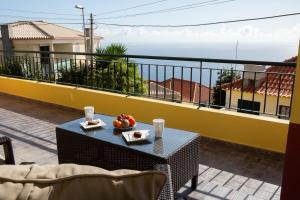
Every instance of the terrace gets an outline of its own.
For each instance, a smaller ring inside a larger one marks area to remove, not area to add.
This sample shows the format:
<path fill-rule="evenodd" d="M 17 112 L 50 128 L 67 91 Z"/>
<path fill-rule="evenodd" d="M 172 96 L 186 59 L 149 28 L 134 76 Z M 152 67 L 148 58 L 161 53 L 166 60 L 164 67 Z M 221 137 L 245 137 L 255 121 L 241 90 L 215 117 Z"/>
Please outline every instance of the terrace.
<path fill-rule="evenodd" d="M 187 130 L 199 133 L 202 137 L 201 141 L 199 159 L 199 176 L 197 189 L 191 192 L 188 186 L 179 189 L 177 198 L 185 197 L 189 199 L 280 199 L 284 157 L 289 121 L 280 118 L 289 119 L 291 112 L 280 112 L 279 105 L 286 106 L 292 110 L 293 88 L 295 80 L 295 72 L 273 72 L 258 70 L 244 70 L 243 65 L 250 64 L 264 66 L 278 66 L 295 67 L 296 63 L 290 62 L 280 63 L 270 62 L 197 59 L 135 56 L 120 56 L 122 60 L 109 60 L 99 55 L 72 54 L 71 58 L 64 58 L 65 53 L 50 53 L 45 57 L 41 57 L 39 52 L 14 52 L 14 56 L 4 53 L 0 57 L 1 74 L 0 81 L 0 136 L 7 136 L 12 138 L 16 163 L 27 162 L 33 162 L 41 164 L 58 164 L 55 129 L 60 124 L 82 117 L 82 106 L 89 104 L 95 105 L 96 112 L 115 116 L 121 112 L 133 114 L 140 121 L 148 123 L 158 115 L 165 118 L 169 127 Z M 277 89 L 278 95 L 283 89 L 292 91 L 289 97 L 269 96 L 267 92 L 258 95 L 255 89 L 257 85 L 264 87 L 268 92 L 268 80 L 269 76 L 278 76 L 277 82 L 272 82 L 272 87 Z M 252 84 L 254 89 L 250 90 L 250 100 L 245 90 L 236 91 L 232 86 L 236 80 Z M 222 77 L 224 71 L 228 72 L 232 77 L 238 73 L 239 78 L 233 79 L 226 83 Z M 241 103 L 236 105 L 234 95 L 237 91 Z M 254 104 L 262 99 L 260 110 L 256 109 Z M 291 83 L 288 87 L 283 80 L 288 78 Z M 244 106 L 243 101 L 250 101 L 250 107 Z M 222 90 L 224 83 L 229 91 Z M 245 126 L 253 127 L 246 131 Z M 179 115 L 183 118 L 178 122 Z M 265 85 L 261 85 L 263 78 Z M 217 94 L 219 101 L 215 100 Z M 179 114 L 174 118 L 174 113 Z M 202 86 L 209 89 L 204 90 Z"/>

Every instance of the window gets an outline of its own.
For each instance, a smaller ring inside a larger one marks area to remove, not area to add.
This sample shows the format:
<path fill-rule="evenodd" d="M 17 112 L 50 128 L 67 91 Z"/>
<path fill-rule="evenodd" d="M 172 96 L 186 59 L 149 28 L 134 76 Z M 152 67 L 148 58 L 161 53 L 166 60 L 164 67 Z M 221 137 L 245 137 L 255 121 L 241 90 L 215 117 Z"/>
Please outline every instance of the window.
<path fill-rule="evenodd" d="M 289 119 L 290 109 L 290 107 L 288 106 L 280 105 L 279 108 L 279 114 L 278 118 L 283 119 Z"/>
<path fill-rule="evenodd" d="M 74 46 L 75 53 L 76 52 L 80 52 L 80 44 L 76 43 Z"/>
<path fill-rule="evenodd" d="M 49 64 L 50 62 L 50 54 L 48 53 L 43 53 L 45 52 L 49 52 L 50 50 L 49 46 L 40 46 L 40 52 L 41 50 L 40 56 L 41 64 Z"/>
<path fill-rule="evenodd" d="M 260 107 L 260 102 L 244 100 L 239 99 L 238 102 L 238 112 L 246 113 L 251 114 L 259 115 Z"/>

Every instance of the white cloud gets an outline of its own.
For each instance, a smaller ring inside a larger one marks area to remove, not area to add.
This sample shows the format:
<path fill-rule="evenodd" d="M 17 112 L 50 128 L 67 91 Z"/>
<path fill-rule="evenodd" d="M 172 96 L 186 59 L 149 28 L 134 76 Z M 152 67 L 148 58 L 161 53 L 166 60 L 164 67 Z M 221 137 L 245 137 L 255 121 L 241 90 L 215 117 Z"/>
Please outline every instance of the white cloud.
<path fill-rule="evenodd" d="M 98 34 L 104 36 L 106 42 L 110 43 L 113 42 L 136 43 L 188 43 L 211 42 L 230 42 L 238 40 L 242 40 L 244 42 L 249 42 L 253 43 L 258 42 L 274 43 L 285 42 L 298 42 L 300 34 L 300 23 L 298 23 L 289 28 L 282 28 L 274 30 L 273 29 L 265 30 L 252 25 L 246 25 L 234 28 L 223 25 L 218 28 L 201 27 L 191 28 L 141 28 L 119 27 L 118 28 L 112 27 L 100 27 L 97 31 Z"/>

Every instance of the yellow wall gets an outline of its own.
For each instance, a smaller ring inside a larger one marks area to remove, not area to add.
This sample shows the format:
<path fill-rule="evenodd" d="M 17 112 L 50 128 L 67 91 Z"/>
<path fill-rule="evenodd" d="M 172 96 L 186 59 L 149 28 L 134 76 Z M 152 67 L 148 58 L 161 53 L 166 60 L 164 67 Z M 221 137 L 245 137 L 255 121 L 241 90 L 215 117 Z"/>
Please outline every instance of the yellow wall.
<path fill-rule="evenodd" d="M 0 77 L 0 92 L 6 93 L 23 97 L 70 107 L 80 109 L 87 105 L 94 105 L 97 112 L 105 114 L 116 115 L 122 113 L 129 113 L 135 116 L 138 121 L 151 123 L 153 118 L 162 118 L 166 119 L 166 126 L 169 127 L 182 129 L 200 133 L 204 136 L 237 143 L 279 152 L 284 152 L 286 143 L 288 127 L 288 121 L 260 116 L 247 115 L 247 114 L 203 108 L 198 109 L 194 106 L 154 100 L 145 98 L 135 97 L 129 97 L 122 95 L 105 92 L 67 86 L 16 79 L 4 77 Z"/>
<path fill-rule="evenodd" d="M 269 114 L 275 114 L 276 112 L 277 100 L 277 96 L 273 96 L 267 95 L 266 103 L 266 107 L 265 112 Z M 241 92 L 239 91 L 235 91 L 233 90 L 231 95 L 231 107 L 234 108 L 238 108 L 238 99 L 242 98 L 241 97 Z M 264 105 L 264 100 L 265 96 L 261 94 L 256 93 L 255 96 L 254 101 L 260 102 L 260 111 L 262 114 Z M 290 106 L 290 100 L 292 100 L 288 97 L 280 97 L 279 100 L 279 105 Z M 243 100 L 247 100 L 252 101 L 252 93 L 244 92 L 243 95 Z M 226 91 L 226 107 L 229 107 L 229 100 L 230 92 L 228 91 Z M 278 111 L 279 113 L 279 109 L 278 107 Z"/>
<path fill-rule="evenodd" d="M 294 87 L 293 101 L 292 106 L 291 117 L 290 121 L 293 123 L 298 124 L 300 124 L 300 43 L 299 41 L 298 56 L 297 60 L 296 75 Z"/>

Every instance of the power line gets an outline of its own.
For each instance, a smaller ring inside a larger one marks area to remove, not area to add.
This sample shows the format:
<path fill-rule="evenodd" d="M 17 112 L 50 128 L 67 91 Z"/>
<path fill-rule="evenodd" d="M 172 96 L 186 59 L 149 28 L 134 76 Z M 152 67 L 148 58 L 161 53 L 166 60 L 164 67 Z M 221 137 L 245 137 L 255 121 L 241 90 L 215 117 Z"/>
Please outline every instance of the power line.
<path fill-rule="evenodd" d="M 152 5 L 160 3 L 167 1 L 169 0 L 158 0 L 160 1 L 156 1 L 147 3 L 141 4 L 134 6 L 121 9 L 114 10 L 100 13 L 99 13 L 95 15 L 103 15 L 119 12 L 121 12 L 134 9 L 138 8 Z"/>
<path fill-rule="evenodd" d="M 52 12 L 37 11 L 27 10 L 12 9 L 8 8 L 1 8 L 0 10 L 5 11 L 17 12 L 26 13 L 41 14 L 57 15 L 66 16 L 77 16 L 79 15 L 71 14 L 67 14 Z"/>
<path fill-rule="evenodd" d="M 61 22 L 46 22 L 44 20 L 42 24 L 39 24 L 39 26 L 42 25 L 54 24 L 65 25 L 82 25 L 82 21 L 81 23 L 65 22 L 67 23 Z M 7 24 L 5 23 L 0 23 L 0 25 Z"/>
<path fill-rule="evenodd" d="M 188 4 L 180 6 L 169 8 L 168 9 L 154 10 L 146 12 L 132 14 L 126 15 L 117 16 L 113 17 L 109 17 L 97 18 L 96 20 L 115 19 L 123 18 L 140 16 L 145 15 L 158 14 L 160 13 L 173 12 L 190 9 L 207 6 L 212 5 L 228 3 L 237 0 L 227 0 L 223 1 L 219 0 L 208 0 L 210 1 L 206 1 L 198 3 Z"/>
<path fill-rule="evenodd" d="M 300 15 L 300 12 L 296 13 L 291 13 L 279 15 L 267 16 L 265 17 L 249 18 L 235 20 L 221 21 L 204 23 L 194 24 L 173 25 L 134 25 L 122 24 L 104 23 L 98 23 L 96 24 L 109 26 L 128 27 L 154 27 L 167 28 L 171 28 L 190 27 L 205 26 L 221 24 L 234 23 L 249 21 L 254 21 L 270 19 L 277 18 L 292 16 Z"/>
<path fill-rule="evenodd" d="M 28 19 L 40 19 L 55 20 L 64 20 L 68 21 L 66 20 L 73 21 L 79 21 L 82 19 L 67 18 L 57 18 L 41 17 L 35 17 L 21 16 L 17 15 L 19 16 L 13 15 L 0 15 L 0 17 L 11 18 L 20 18 L 25 19 L 23 18 Z"/>

